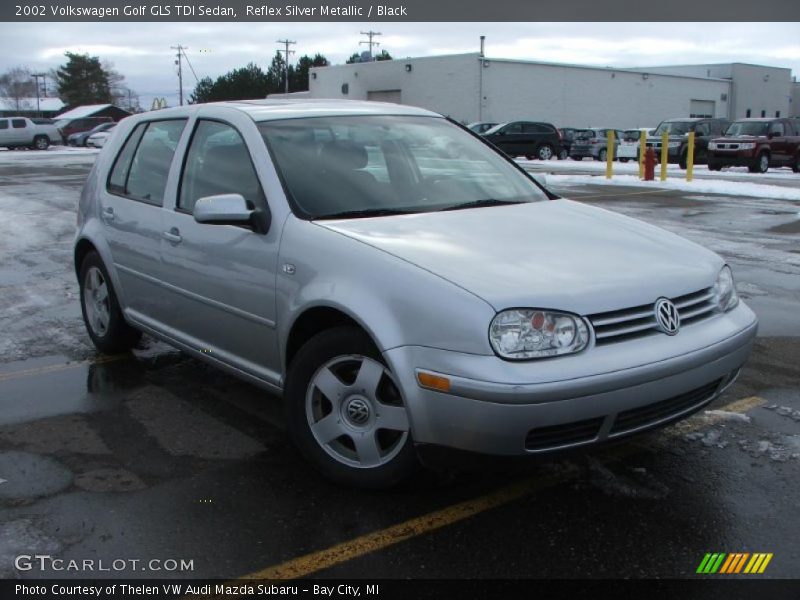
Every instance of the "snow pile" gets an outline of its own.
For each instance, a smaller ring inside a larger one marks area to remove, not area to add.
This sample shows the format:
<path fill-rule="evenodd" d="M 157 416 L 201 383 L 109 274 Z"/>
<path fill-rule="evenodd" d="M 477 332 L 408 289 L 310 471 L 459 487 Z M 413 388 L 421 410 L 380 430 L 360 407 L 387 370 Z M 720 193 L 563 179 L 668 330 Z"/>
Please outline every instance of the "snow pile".
<path fill-rule="evenodd" d="M 751 419 L 748 415 L 742 413 L 720 410 L 705 410 L 705 415 L 716 420 L 738 421 L 743 422 L 750 423 Z"/>
<path fill-rule="evenodd" d="M 710 179 L 701 181 L 695 180 L 691 182 L 675 179 L 664 181 L 643 181 L 633 175 L 618 175 L 609 180 L 602 176 L 586 175 L 567 175 L 547 174 L 547 182 L 549 186 L 557 187 L 561 185 L 582 184 L 623 186 L 691 192 L 719 194 L 731 196 L 741 196 L 796 201 L 800 201 L 800 185 L 796 188 L 756 183 Z"/>
<path fill-rule="evenodd" d="M 765 407 L 766 409 L 775 411 L 776 414 L 789 418 L 790 418 L 796 422 L 800 422 L 800 410 L 793 409 L 787 406 L 779 406 L 774 404 Z"/>

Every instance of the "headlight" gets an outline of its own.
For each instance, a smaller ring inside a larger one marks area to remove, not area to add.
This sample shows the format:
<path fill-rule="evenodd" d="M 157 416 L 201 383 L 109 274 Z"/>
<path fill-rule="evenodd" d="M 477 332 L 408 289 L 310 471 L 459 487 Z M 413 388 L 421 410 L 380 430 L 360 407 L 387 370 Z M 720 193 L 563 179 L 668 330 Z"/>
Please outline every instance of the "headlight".
<path fill-rule="evenodd" d="M 739 144 L 739 149 L 751 149 L 755 148 L 755 143 L 751 142 L 745 142 Z"/>
<path fill-rule="evenodd" d="M 717 306 L 717 310 L 721 312 L 726 312 L 736 307 L 739 301 L 734 282 L 732 273 L 730 267 L 725 265 L 721 270 L 713 287 L 714 299 Z"/>
<path fill-rule="evenodd" d="M 713 150 L 716 149 L 717 149 L 717 143 L 713 142 L 709 142 L 708 147 L 708 148 Z"/>
<path fill-rule="evenodd" d="M 501 357 L 511 359 L 524 359 L 548 357 L 578 352 L 584 349 L 588 343 L 589 337 L 588 327 L 580 317 L 564 313 L 534 309 L 512 309 L 498 313 L 492 321 L 489 333 L 490 341 L 494 349 Z"/>
<path fill-rule="evenodd" d="M 673 142 L 668 142 L 668 147 L 671 148 L 676 148 L 680 146 L 682 142 L 678 141 L 671 141 Z"/>

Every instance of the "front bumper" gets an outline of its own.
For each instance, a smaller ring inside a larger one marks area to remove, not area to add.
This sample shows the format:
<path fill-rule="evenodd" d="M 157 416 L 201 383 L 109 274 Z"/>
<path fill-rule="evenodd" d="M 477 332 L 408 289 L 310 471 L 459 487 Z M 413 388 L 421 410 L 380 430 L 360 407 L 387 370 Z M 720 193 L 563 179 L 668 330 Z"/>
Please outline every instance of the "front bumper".
<path fill-rule="evenodd" d="M 409 412 L 414 442 L 494 455 L 528 455 L 617 439 L 685 417 L 710 402 L 734 380 L 748 356 L 757 330 L 757 318 L 742 302 L 735 310 L 685 327 L 676 337 L 660 335 L 589 349 L 578 355 L 528 362 L 506 362 L 494 356 L 470 355 L 415 346 L 406 346 L 388 350 L 384 354 L 400 384 Z M 415 378 L 418 370 L 447 375 L 451 382 L 450 394 L 420 388 Z"/>
<path fill-rule="evenodd" d="M 756 168 L 759 159 L 750 152 L 745 153 L 743 152 L 739 153 L 734 151 L 730 152 L 709 151 L 708 165 L 713 166 L 718 166 L 722 167 L 729 166 L 742 166 L 752 168 Z"/>

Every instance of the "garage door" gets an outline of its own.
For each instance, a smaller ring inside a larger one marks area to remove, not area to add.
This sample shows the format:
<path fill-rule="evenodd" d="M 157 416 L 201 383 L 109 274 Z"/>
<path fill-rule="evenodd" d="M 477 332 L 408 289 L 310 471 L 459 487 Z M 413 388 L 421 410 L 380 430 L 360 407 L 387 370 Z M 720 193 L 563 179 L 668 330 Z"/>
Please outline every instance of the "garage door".
<path fill-rule="evenodd" d="M 713 118 L 715 115 L 715 101 L 699 100 L 690 100 L 690 117 L 695 118 Z"/>
<path fill-rule="evenodd" d="M 367 98 L 369 101 L 373 101 L 397 103 L 401 103 L 401 90 L 390 90 L 368 91 L 367 94 Z"/>

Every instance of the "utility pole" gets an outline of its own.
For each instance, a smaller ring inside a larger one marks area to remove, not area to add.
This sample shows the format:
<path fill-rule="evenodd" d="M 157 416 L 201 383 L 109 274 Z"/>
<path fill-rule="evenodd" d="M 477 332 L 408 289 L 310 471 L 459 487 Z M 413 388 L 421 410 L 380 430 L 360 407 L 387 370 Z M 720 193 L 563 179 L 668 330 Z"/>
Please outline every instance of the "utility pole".
<path fill-rule="evenodd" d="M 30 76 L 35 79 L 36 94 L 37 104 L 37 115 L 41 118 L 40 103 L 40 96 L 39 77 L 46 81 L 46 74 L 42 73 L 35 73 Z"/>
<path fill-rule="evenodd" d="M 279 49 L 278 53 L 283 52 L 285 57 L 285 94 L 288 95 L 289 91 L 288 69 L 289 67 L 289 55 L 295 52 L 289 50 L 289 46 L 298 43 L 295 41 L 286 40 L 277 40 L 276 44 L 277 43 L 282 44 L 286 47 L 282 50 Z"/>
<path fill-rule="evenodd" d="M 177 50 L 176 58 L 175 63 L 178 67 L 179 89 L 179 105 L 183 107 L 183 96 L 182 73 L 182 59 L 183 51 L 189 48 L 179 44 L 176 46 L 170 46 L 171 49 Z"/>
<path fill-rule="evenodd" d="M 360 32 L 360 34 L 368 36 L 368 41 L 359 41 L 359 45 L 363 44 L 367 44 L 369 47 L 368 55 L 369 53 L 369 60 L 371 63 L 374 59 L 373 50 L 373 46 L 379 46 L 381 43 L 373 41 L 373 38 L 382 35 L 382 33 L 371 30 L 367 32 Z"/>

